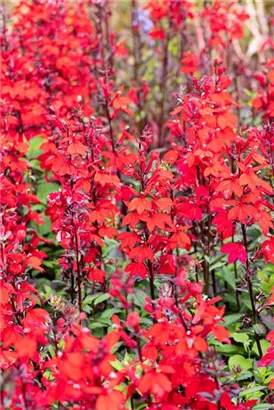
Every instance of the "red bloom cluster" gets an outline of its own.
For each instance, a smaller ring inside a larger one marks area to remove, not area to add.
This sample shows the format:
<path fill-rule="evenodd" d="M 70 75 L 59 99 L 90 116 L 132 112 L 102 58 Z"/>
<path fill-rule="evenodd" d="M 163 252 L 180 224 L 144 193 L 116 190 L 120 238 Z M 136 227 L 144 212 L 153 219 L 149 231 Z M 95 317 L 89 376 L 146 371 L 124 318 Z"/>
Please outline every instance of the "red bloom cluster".
<path fill-rule="evenodd" d="M 112 6 L 107 0 L 88 0 L 78 3 L 55 0 L 21 0 L 14 10 L 11 24 L 5 19 L 0 41 L 2 45 L 0 250 L 1 356 L 2 382 L 1 407 L 8 409 L 96 409 L 147 409 L 240 410 L 253 408 L 259 400 L 243 396 L 224 355 L 217 350 L 232 343 L 225 319 L 225 307 L 219 294 L 229 294 L 226 281 L 218 271 L 226 262 L 232 273 L 233 294 L 225 305 L 239 313 L 242 300 L 246 306 L 241 311 L 251 322 L 250 337 L 257 349 L 262 367 L 273 364 L 273 345 L 265 355 L 260 320 L 263 313 L 271 308 L 272 300 L 262 302 L 256 284 L 256 269 L 274 261 L 273 206 L 274 139 L 273 110 L 273 58 L 269 58 L 262 72 L 251 74 L 241 58 L 243 26 L 249 17 L 237 1 L 215 1 L 200 8 L 187 0 L 152 0 L 140 8 L 136 0 L 131 1 L 131 44 L 112 32 L 110 23 Z M 237 72 L 245 84 L 256 87 L 256 96 L 242 104 Z M 238 53 L 230 64 L 230 54 L 233 46 Z M 267 37 L 263 50 L 274 46 Z M 146 61 L 152 50 L 156 61 Z M 267 122 L 257 126 L 256 116 Z M 252 120 L 247 122 L 244 104 Z M 273 330 L 267 338 L 272 344 Z M 171 97 L 177 97 L 177 107 Z"/>

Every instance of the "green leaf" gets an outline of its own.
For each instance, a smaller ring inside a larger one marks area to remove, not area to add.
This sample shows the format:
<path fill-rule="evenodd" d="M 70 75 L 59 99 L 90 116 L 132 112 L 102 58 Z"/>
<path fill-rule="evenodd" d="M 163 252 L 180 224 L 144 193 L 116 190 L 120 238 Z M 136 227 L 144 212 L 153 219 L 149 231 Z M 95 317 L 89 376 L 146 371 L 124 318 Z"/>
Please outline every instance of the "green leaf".
<path fill-rule="evenodd" d="M 262 349 L 263 355 L 265 355 L 268 348 L 272 346 L 271 345 L 267 340 L 262 339 L 261 341 L 260 339 L 260 344 Z M 253 345 L 252 350 L 257 356 L 260 356 L 258 350 L 257 344 L 256 341 Z"/>
<path fill-rule="evenodd" d="M 234 323 L 240 322 L 239 321 L 243 316 L 243 314 L 239 314 L 241 313 L 237 314 L 233 314 L 225 316 L 224 319 L 226 326 L 227 327 L 228 327 Z"/>
<path fill-rule="evenodd" d="M 210 256 L 204 255 L 204 259 L 210 264 L 212 260 L 212 258 L 208 257 Z"/>
<path fill-rule="evenodd" d="M 48 349 L 51 357 L 52 359 L 55 355 L 55 351 L 53 346 L 52 345 L 48 345 Z"/>
<path fill-rule="evenodd" d="M 227 263 L 226 261 L 220 262 L 222 261 L 215 263 L 214 264 L 210 266 L 209 270 L 211 271 L 218 268 L 222 267 Z"/>
<path fill-rule="evenodd" d="M 138 404 L 137 410 L 142 410 L 148 407 L 147 406 L 146 404 L 140 404 L 139 406 Z"/>
<path fill-rule="evenodd" d="M 129 365 L 132 361 L 133 360 L 129 354 L 128 353 L 127 351 L 125 354 L 124 361 L 126 365 Z"/>
<path fill-rule="evenodd" d="M 217 353 L 223 354 L 225 356 L 230 356 L 234 354 L 241 353 L 245 353 L 244 349 L 242 347 L 233 345 L 223 344 L 214 339 L 208 339 L 209 345 L 214 345 Z"/>
<path fill-rule="evenodd" d="M 249 341 L 249 336 L 245 333 L 234 333 L 233 332 L 232 337 L 235 341 L 239 343 L 243 343 L 243 344 Z"/>
<path fill-rule="evenodd" d="M 100 316 L 99 320 L 103 322 L 109 322 L 110 318 L 115 314 L 117 314 L 118 315 L 121 311 L 116 308 L 111 308 L 113 309 L 108 309 Z"/>
<path fill-rule="evenodd" d="M 104 293 L 100 295 L 94 300 L 94 304 L 95 306 L 109 299 L 110 297 L 109 293 Z"/>
<path fill-rule="evenodd" d="M 227 267 L 223 267 L 224 275 L 223 273 L 222 277 L 227 283 L 230 287 L 231 288 L 235 291 L 236 289 L 236 287 L 234 273 L 230 268 L 226 266 Z"/>
<path fill-rule="evenodd" d="M 266 388 L 265 386 L 253 386 L 255 387 L 249 388 L 240 392 L 239 395 L 241 397 L 247 396 L 260 391 L 263 390 L 267 389 Z"/>
<path fill-rule="evenodd" d="M 251 98 L 255 98 L 256 97 L 256 93 L 255 92 L 250 90 L 246 88 L 243 89 L 245 94 L 249 97 Z"/>
<path fill-rule="evenodd" d="M 55 183 L 48 182 L 46 183 L 40 183 L 37 188 L 37 195 L 41 202 L 45 204 L 47 203 L 47 200 L 48 196 L 50 193 L 58 191 L 59 187 L 59 185 Z"/>
<path fill-rule="evenodd" d="M 88 295 L 83 301 L 83 305 L 92 304 L 96 305 L 103 302 L 108 299 L 109 299 L 110 295 L 107 293 L 100 293 L 102 292 L 91 295 Z"/>
<path fill-rule="evenodd" d="M 103 293 L 99 293 L 95 294 L 86 296 L 84 300 L 83 301 L 83 305 L 92 304 L 95 299 Z"/>
<path fill-rule="evenodd" d="M 101 328 L 108 327 L 108 324 L 104 323 L 102 323 L 97 321 L 95 322 L 89 323 L 88 327 L 91 329 L 96 329 Z"/>
<path fill-rule="evenodd" d="M 38 136 L 32 138 L 28 141 L 29 147 L 29 148 L 26 155 L 28 160 L 33 159 L 42 154 L 42 151 L 39 149 L 42 143 L 46 141 L 45 140 L 42 136 L 38 135 Z"/>
<path fill-rule="evenodd" d="M 120 362 L 117 358 L 115 361 L 111 361 L 110 363 L 113 368 L 118 371 L 122 370 L 124 367 L 124 366 L 121 361 Z"/>
<path fill-rule="evenodd" d="M 248 379 L 252 379 L 254 375 L 253 374 L 252 372 L 248 371 L 246 372 L 242 372 L 238 375 L 237 380 L 238 381 L 246 380 Z"/>
<path fill-rule="evenodd" d="M 52 380 L 54 380 L 54 376 L 53 378 L 51 370 L 47 369 L 46 369 L 43 374 L 44 377 L 48 380 L 54 381 Z"/>
<path fill-rule="evenodd" d="M 111 353 L 114 354 L 115 354 L 116 351 L 120 349 L 121 346 L 123 346 L 123 342 L 117 342 L 113 347 L 111 350 Z"/>
<path fill-rule="evenodd" d="M 261 313 L 260 318 L 265 326 L 269 329 L 272 330 L 274 330 L 274 326 L 273 317 L 271 314 L 263 315 Z"/>
<path fill-rule="evenodd" d="M 137 306 L 142 307 L 143 307 L 145 303 L 145 299 L 147 296 L 147 294 L 142 290 L 137 288 L 134 292 L 134 301 Z"/>
<path fill-rule="evenodd" d="M 253 365 L 253 361 L 252 359 L 248 359 L 242 356 L 237 354 L 238 355 L 233 355 L 233 356 L 229 358 L 228 365 L 231 371 L 232 370 L 236 368 L 240 368 L 242 370 L 247 370 L 251 369 Z"/>
<path fill-rule="evenodd" d="M 256 323 L 258 324 L 254 324 L 253 327 L 254 330 L 256 334 L 260 335 L 264 335 L 267 331 L 266 327 L 262 324 L 260 323 Z"/>
<path fill-rule="evenodd" d="M 51 221 L 49 217 L 42 214 L 42 218 L 46 221 L 41 225 L 38 225 L 37 228 L 36 228 L 40 236 L 44 237 L 50 235 L 53 239 L 51 240 L 55 241 L 55 234 L 51 231 L 51 227 L 52 225 Z M 47 238 L 50 239 L 52 238 Z"/>

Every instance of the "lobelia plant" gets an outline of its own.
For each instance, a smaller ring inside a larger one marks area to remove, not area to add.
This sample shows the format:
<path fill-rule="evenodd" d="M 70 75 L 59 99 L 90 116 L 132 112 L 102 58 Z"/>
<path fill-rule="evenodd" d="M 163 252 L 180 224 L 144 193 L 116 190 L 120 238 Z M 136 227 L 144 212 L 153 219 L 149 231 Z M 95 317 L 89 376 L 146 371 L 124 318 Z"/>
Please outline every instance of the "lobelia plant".
<path fill-rule="evenodd" d="M 8 410 L 88 409 L 103 410 L 179 409 L 208 410 L 272 409 L 273 403 L 273 267 L 274 257 L 273 210 L 273 67 L 271 29 L 274 20 L 269 17 L 269 30 L 265 30 L 263 43 L 251 59 L 248 43 L 254 40 L 255 22 L 238 0 L 204 2 L 184 0 L 133 1 L 117 5 L 107 0 L 86 0 L 76 3 L 59 0 L 20 0 L 12 11 L 10 21 L 3 9 L 1 37 L 1 132 L 0 219 L 1 407 Z M 123 22 L 122 9 L 128 19 Z M 260 21 L 264 16 L 258 7 Z"/>

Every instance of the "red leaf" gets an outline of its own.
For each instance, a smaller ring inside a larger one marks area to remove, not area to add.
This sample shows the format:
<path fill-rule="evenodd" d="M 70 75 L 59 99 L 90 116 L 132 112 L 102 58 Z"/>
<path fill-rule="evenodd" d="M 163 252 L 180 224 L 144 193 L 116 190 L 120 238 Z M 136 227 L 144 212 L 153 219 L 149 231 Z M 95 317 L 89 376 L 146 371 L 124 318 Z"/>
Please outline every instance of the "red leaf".
<path fill-rule="evenodd" d="M 142 263 L 136 262 L 132 262 L 127 265 L 125 269 L 125 272 L 130 272 L 130 275 L 133 276 L 138 275 L 142 277 L 143 278 L 145 278 L 147 275 L 148 274 L 146 266 Z"/>
<path fill-rule="evenodd" d="M 172 386 L 170 381 L 167 377 L 167 376 L 161 373 L 157 373 L 156 371 L 152 371 L 147 373 L 141 378 L 138 389 L 142 394 L 151 393 L 157 397 L 157 398 L 161 398 L 164 394 L 169 392 L 172 390 Z"/>
<path fill-rule="evenodd" d="M 171 199 L 169 198 L 162 198 L 156 201 L 156 203 L 157 207 L 162 211 L 169 211 L 173 205 L 173 203 Z"/>
<path fill-rule="evenodd" d="M 228 258 L 228 262 L 231 263 L 236 262 L 234 261 L 239 260 L 244 265 L 247 259 L 247 253 L 245 248 L 242 244 L 238 243 L 231 243 L 223 246 L 220 250 L 221 252 L 230 254 L 229 255 Z"/>
<path fill-rule="evenodd" d="M 106 395 L 102 395 L 98 397 L 97 402 L 96 400 L 95 410 L 120 410 L 122 405 L 124 401 L 124 397 L 122 393 L 114 390 Z"/>
<path fill-rule="evenodd" d="M 152 204 L 151 206 L 151 201 L 147 198 L 134 198 L 128 205 L 128 207 L 129 211 L 133 211 L 136 210 L 138 214 L 142 214 L 145 210 L 151 210 Z"/>
<path fill-rule="evenodd" d="M 96 281 L 100 283 L 103 283 L 105 278 L 106 274 L 103 270 L 99 269 L 90 269 L 88 275 L 88 279 L 92 281 Z"/>
<path fill-rule="evenodd" d="M 218 341 L 223 342 L 230 343 L 230 339 L 229 341 L 230 335 L 228 331 L 225 327 L 218 325 L 217 325 L 213 327 L 212 332 Z"/>
<path fill-rule="evenodd" d="M 38 271 L 42 272 L 45 270 L 40 266 L 42 262 L 39 258 L 34 256 L 30 256 L 27 260 L 28 265 L 30 265 L 33 269 L 40 270 Z"/>
<path fill-rule="evenodd" d="M 147 259 L 151 261 L 155 260 L 154 259 L 154 255 L 153 252 L 151 248 L 147 246 L 140 246 L 134 248 L 130 251 L 129 256 L 132 259 L 137 259 L 140 263 L 146 260 Z"/>
<path fill-rule="evenodd" d="M 37 343 L 35 339 L 34 339 L 29 336 L 26 336 L 16 340 L 15 344 L 15 348 L 18 356 L 20 358 L 33 358 L 36 352 L 37 347 Z"/>
<path fill-rule="evenodd" d="M 69 154 L 74 155 L 74 154 L 83 155 L 88 152 L 87 146 L 86 148 L 80 141 L 75 141 L 69 145 L 67 151 Z"/>
<path fill-rule="evenodd" d="M 270 239 L 264 242 L 263 242 L 261 250 L 263 254 L 265 262 L 267 263 L 269 262 L 274 263 L 274 236 L 271 236 Z"/>
<path fill-rule="evenodd" d="M 8 303 L 9 299 L 9 293 L 7 289 L 1 284 L 0 291 L 0 302 L 1 306 L 3 303 L 3 305 Z"/>

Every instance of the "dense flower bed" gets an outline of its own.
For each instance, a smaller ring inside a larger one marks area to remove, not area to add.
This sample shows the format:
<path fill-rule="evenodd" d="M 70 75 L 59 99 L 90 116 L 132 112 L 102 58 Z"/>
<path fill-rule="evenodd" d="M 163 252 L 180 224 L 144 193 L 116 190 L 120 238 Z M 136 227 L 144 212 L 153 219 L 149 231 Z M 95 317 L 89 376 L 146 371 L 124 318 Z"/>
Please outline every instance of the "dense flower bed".
<path fill-rule="evenodd" d="M 154 409 L 217 410 L 272 409 L 274 402 L 274 318 L 274 223 L 274 178 L 274 19 L 264 3 L 244 6 L 237 0 L 192 1 L 188 0 L 163 0 L 116 2 L 97 0 L 74 2 L 59 0 L 21 0 L 9 16 L 3 12 L 1 38 L 1 193 L 0 208 L 1 398 L 1 408 L 9 410 L 79 409 L 84 410 Z"/>

